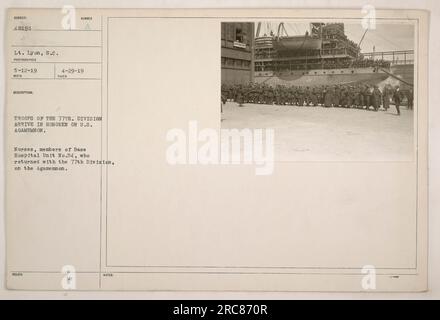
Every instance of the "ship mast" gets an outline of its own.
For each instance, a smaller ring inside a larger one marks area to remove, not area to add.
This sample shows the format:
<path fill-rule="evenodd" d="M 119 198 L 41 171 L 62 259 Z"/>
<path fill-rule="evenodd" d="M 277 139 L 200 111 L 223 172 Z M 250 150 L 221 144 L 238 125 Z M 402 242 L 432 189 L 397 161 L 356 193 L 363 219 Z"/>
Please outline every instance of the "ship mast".
<path fill-rule="evenodd" d="M 367 27 L 363 35 L 360 40 L 358 45 L 360 49 L 360 47 L 362 42 L 368 30 L 368 29 Z"/>

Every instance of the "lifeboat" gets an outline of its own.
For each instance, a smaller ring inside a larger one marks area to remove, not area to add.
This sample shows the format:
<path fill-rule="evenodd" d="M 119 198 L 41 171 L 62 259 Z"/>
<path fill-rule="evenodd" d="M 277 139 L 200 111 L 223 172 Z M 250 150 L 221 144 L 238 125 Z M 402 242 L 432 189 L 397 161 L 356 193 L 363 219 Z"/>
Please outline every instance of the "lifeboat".
<path fill-rule="evenodd" d="M 295 36 L 281 37 L 273 40 L 273 44 L 274 48 L 279 52 L 287 51 L 304 50 L 317 50 L 321 49 L 322 43 L 322 39 L 318 38 L 314 38 L 309 36 L 303 35 L 305 36 Z"/>

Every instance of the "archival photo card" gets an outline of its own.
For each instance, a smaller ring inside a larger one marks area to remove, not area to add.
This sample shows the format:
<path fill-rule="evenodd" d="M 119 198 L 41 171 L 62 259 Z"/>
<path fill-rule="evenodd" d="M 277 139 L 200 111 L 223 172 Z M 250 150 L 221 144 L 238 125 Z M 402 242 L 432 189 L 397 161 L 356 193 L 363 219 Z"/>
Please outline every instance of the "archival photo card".
<path fill-rule="evenodd" d="M 418 292 L 427 290 L 428 59 L 428 13 L 415 10 L 380 10 L 372 6 L 349 10 L 299 9 L 82 9 L 71 7 L 49 9 L 16 8 L 7 11 L 5 147 L 6 159 L 7 288 L 19 290 L 285 291 L 388 292 Z"/>

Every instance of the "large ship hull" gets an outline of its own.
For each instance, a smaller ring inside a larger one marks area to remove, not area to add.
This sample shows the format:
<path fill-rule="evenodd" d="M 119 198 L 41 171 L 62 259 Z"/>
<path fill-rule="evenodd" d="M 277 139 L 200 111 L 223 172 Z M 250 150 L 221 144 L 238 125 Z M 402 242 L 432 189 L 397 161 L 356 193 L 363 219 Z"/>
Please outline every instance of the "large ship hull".
<path fill-rule="evenodd" d="M 355 85 L 362 84 L 377 85 L 386 80 L 389 76 L 388 74 L 375 68 L 350 68 L 348 69 L 335 69 L 315 70 L 303 71 L 281 72 L 278 73 L 270 71 L 255 72 L 254 77 L 254 81 L 258 83 L 265 83 L 269 85 L 305 86 L 322 86 L 345 85 Z"/>

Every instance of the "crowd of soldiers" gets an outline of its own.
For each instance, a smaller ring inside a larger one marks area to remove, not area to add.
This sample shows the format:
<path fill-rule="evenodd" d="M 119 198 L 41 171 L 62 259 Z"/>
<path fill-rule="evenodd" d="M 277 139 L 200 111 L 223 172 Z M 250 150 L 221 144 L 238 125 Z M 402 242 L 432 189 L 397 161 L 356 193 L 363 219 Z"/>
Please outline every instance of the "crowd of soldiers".
<path fill-rule="evenodd" d="M 365 68 L 372 67 L 377 69 L 378 68 L 389 68 L 391 62 L 383 60 L 364 59 L 360 59 L 358 60 L 345 60 L 339 61 L 335 60 L 331 60 L 323 62 L 322 68 L 325 69 L 351 68 Z"/>
<path fill-rule="evenodd" d="M 232 85 L 222 84 L 221 91 L 221 99 L 223 105 L 227 101 L 235 101 L 240 106 L 246 103 L 275 105 L 310 106 L 339 107 L 365 109 L 371 109 L 377 111 L 382 107 L 386 110 L 390 107 L 390 103 L 394 104 L 399 115 L 401 102 L 406 96 L 408 109 L 412 109 L 413 103 L 413 95 L 412 88 L 404 92 L 397 86 L 386 85 L 381 89 L 377 86 L 365 84 L 357 85 L 312 86 L 291 86 L 281 85 L 271 86 L 265 83 L 251 83 L 249 84 L 240 84 Z"/>

